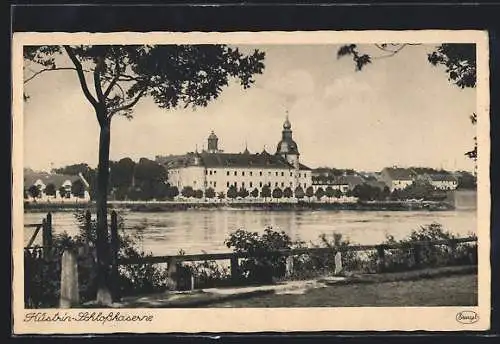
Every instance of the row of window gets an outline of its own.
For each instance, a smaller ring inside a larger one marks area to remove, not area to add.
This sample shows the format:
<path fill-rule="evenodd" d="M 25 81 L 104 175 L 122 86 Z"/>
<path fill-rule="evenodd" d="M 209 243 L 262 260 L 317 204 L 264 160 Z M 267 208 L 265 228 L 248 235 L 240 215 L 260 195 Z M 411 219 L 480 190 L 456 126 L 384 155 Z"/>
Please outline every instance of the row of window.
<path fill-rule="evenodd" d="M 232 186 L 236 187 L 240 186 L 243 188 L 245 188 L 245 182 L 241 182 L 241 184 L 238 184 L 238 182 L 232 182 L 234 183 L 227 182 L 226 185 L 228 188 Z M 265 185 L 271 187 L 271 182 L 263 183 L 264 182 L 259 182 L 259 187 L 261 188 Z M 274 185 L 276 187 L 280 187 L 278 186 L 285 187 L 285 183 L 284 182 L 278 183 L 280 182 L 275 182 Z M 253 188 L 255 186 L 254 185 L 251 181 L 248 185 L 249 188 Z M 291 183 L 290 181 L 289 186 L 292 187 L 293 185 L 292 181 Z M 305 188 L 307 187 L 306 183 L 304 183 L 303 186 Z"/>
<path fill-rule="evenodd" d="M 205 170 L 205 174 L 208 175 L 215 175 L 217 174 L 217 170 Z M 234 170 L 236 171 L 226 171 L 226 176 L 230 176 L 231 174 L 235 176 L 238 176 L 238 171 Z M 276 171 L 277 172 L 274 172 L 275 176 L 285 176 L 285 172 L 284 171 L 280 172 Z M 253 171 L 248 171 L 248 176 L 253 176 Z M 246 176 L 245 171 L 241 171 L 240 174 L 242 176 Z M 259 171 L 259 176 L 263 176 L 264 171 Z M 270 171 L 268 171 L 268 176 L 272 176 L 273 173 Z M 290 177 L 292 177 L 293 176 L 293 172 L 288 172 Z M 307 177 L 307 173 L 303 173 L 303 177 Z M 302 173 L 299 173 L 298 177 L 302 177 Z"/>

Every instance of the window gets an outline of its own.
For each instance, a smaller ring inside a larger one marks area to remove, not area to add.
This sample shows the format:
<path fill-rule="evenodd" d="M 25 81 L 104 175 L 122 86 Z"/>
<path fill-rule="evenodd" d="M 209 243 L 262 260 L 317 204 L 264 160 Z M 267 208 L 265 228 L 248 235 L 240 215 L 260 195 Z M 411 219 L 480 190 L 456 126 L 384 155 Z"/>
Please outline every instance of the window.
<path fill-rule="evenodd" d="M 304 185 L 304 188 L 306 188 L 306 183 L 302 184 Z"/>
<path fill-rule="evenodd" d="M 212 185 L 212 181 L 211 182 L 210 180 L 209 185 Z"/>
<path fill-rule="evenodd" d="M 260 181 L 259 186 L 262 187 L 263 185 L 262 181 L 261 183 Z"/>
<path fill-rule="evenodd" d="M 278 176 L 278 172 L 275 172 L 275 175 Z"/>
<path fill-rule="evenodd" d="M 213 185 L 215 188 L 216 186 L 216 182 L 214 180 Z"/>
<path fill-rule="evenodd" d="M 227 181 L 227 187 L 231 186 L 230 185 L 229 181 L 228 183 Z"/>
<path fill-rule="evenodd" d="M 253 187 L 253 183 L 251 181 L 249 184 L 250 188 Z"/>
<path fill-rule="evenodd" d="M 260 176 L 264 175 L 263 174 L 261 170 L 260 172 Z"/>
<path fill-rule="evenodd" d="M 292 172 L 290 172 L 290 177 L 292 177 Z"/>
<path fill-rule="evenodd" d="M 293 184 L 291 181 L 290 183 L 289 183 L 291 187 Z"/>
<path fill-rule="evenodd" d="M 237 187 L 237 182 L 234 182 L 234 186 Z"/>
<path fill-rule="evenodd" d="M 234 176 L 237 176 L 237 171 L 234 171 Z"/>
<path fill-rule="evenodd" d="M 284 176 L 284 172 L 281 172 L 281 176 L 283 177 Z"/>
<path fill-rule="evenodd" d="M 299 177 L 300 179 L 301 175 L 299 172 Z"/>
<path fill-rule="evenodd" d="M 245 172 L 243 170 L 241 174 L 243 176 L 245 176 Z"/>
<path fill-rule="evenodd" d="M 253 174 L 253 172 L 251 171 L 249 173 L 251 177 Z"/>
<path fill-rule="evenodd" d="M 281 182 L 281 187 L 284 187 L 284 182 Z"/>
<path fill-rule="evenodd" d="M 205 175 L 209 174 L 208 173 L 207 169 L 206 171 L 205 169 Z"/>
<path fill-rule="evenodd" d="M 245 184 L 246 183 L 242 182 L 242 188 L 244 188 Z"/>
<path fill-rule="evenodd" d="M 215 175 L 217 171 L 215 170 L 213 172 Z"/>
<path fill-rule="evenodd" d="M 211 176 L 213 173 L 211 169 L 209 173 Z"/>
<path fill-rule="evenodd" d="M 228 172 L 227 170 L 227 176 L 231 175 L 230 174 L 229 170 Z"/>

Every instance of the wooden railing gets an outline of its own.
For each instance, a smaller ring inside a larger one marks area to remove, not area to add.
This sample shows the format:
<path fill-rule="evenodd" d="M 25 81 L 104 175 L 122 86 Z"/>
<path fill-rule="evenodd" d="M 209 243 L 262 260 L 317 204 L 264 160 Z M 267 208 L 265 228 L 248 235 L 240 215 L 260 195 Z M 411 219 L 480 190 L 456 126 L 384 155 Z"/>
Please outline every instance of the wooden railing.
<path fill-rule="evenodd" d="M 406 243 L 395 243 L 375 245 L 351 245 L 343 247 L 331 248 L 327 247 L 323 248 L 304 248 L 248 253 L 250 252 L 238 252 L 216 253 L 200 254 L 157 256 L 121 259 L 117 260 L 117 265 L 152 264 L 168 263 L 168 275 L 174 279 L 179 265 L 183 262 L 210 261 L 226 260 L 230 261 L 231 278 L 237 278 L 239 269 L 239 259 L 254 257 L 277 256 L 289 257 L 307 254 L 320 256 L 324 255 L 341 253 L 341 257 L 344 252 L 366 251 L 375 250 L 377 253 L 377 261 L 379 266 L 385 266 L 385 261 L 386 251 L 396 249 L 412 249 L 414 261 L 416 265 L 420 265 L 421 250 L 423 247 L 440 245 L 453 246 L 463 243 L 477 242 L 477 237 L 465 237 L 459 238 L 442 240 L 426 241 L 417 241 Z"/>

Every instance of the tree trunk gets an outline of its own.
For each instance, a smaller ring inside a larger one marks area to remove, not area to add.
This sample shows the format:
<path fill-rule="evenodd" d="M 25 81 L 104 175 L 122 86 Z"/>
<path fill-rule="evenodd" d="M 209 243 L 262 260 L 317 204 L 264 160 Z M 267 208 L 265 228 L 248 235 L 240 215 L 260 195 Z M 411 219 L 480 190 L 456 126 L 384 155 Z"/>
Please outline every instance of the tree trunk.
<path fill-rule="evenodd" d="M 100 124 L 99 151 L 99 158 L 97 176 L 97 191 L 96 196 L 97 218 L 97 239 L 96 243 L 97 259 L 97 278 L 98 288 L 96 301 L 100 304 L 109 306 L 112 302 L 112 298 L 109 278 L 110 274 L 109 233 L 107 215 L 107 194 L 109 174 L 109 160 L 110 138 L 110 122 Z"/>

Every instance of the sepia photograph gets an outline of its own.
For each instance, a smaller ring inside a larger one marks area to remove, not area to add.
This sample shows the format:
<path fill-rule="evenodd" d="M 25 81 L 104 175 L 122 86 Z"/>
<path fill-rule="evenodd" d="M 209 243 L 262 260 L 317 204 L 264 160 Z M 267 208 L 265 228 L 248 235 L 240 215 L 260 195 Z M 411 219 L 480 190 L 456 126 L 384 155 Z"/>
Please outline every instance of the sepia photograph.
<path fill-rule="evenodd" d="M 13 35 L 13 167 L 14 329 L 22 333 L 170 332 L 364 330 L 477 330 L 489 328 L 490 269 L 489 264 L 489 162 L 488 35 L 480 31 L 421 31 L 201 33 L 128 33 L 102 34 L 26 33 Z"/>

